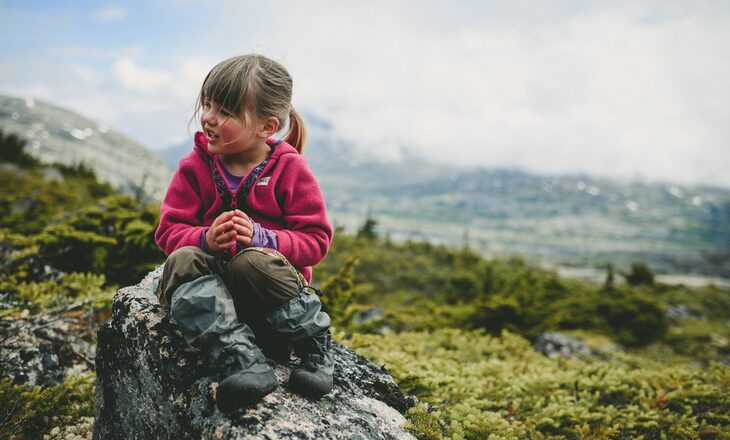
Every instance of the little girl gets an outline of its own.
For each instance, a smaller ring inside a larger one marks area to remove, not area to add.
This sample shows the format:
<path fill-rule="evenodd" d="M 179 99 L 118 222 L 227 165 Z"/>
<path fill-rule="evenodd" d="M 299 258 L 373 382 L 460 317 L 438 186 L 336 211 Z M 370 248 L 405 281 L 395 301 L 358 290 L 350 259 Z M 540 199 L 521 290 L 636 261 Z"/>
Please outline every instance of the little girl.
<path fill-rule="evenodd" d="M 284 66 L 261 55 L 244 55 L 223 61 L 211 70 L 203 82 L 196 110 L 203 130 L 195 134 L 195 149 L 181 160 L 161 206 L 161 220 L 155 235 L 157 244 L 168 256 L 157 294 L 162 304 L 167 307 L 188 343 L 206 351 L 222 370 L 225 378 L 219 384 L 216 395 L 217 407 L 223 411 L 232 411 L 273 391 L 277 386 L 277 379 L 255 340 L 250 326 L 281 338 L 291 344 L 302 362 L 289 377 L 290 389 L 302 394 L 318 398 L 333 388 L 333 362 L 330 355 L 330 317 L 322 311 L 319 298 L 308 285 L 311 280 L 313 266 L 322 260 L 329 248 L 333 232 L 326 216 L 324 199 L 317 183 L 302 154 L 306 135 L 301 117 L 291 106 L 292 80 Z M 271 137 L 287 124 L 289 128 L 283 142 Z"/>

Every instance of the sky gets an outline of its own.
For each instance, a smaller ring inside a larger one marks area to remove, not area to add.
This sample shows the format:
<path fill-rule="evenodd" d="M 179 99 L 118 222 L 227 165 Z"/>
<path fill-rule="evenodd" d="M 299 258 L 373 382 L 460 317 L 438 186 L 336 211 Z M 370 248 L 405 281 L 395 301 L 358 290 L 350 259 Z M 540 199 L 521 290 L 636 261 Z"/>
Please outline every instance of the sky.
<path fill-rule="evenodd" d="M 243 0 L 51 1 L 0 0 L 0 94 L 36 98 L 74 111 L 116 129 L 153 150 L 185 142 L 196 123 L 190 124 L 194 102 L 205 74 L 219 61 L 241 53 L 259 52 L 283 63 L 294 77 L 294 106 L 309 116 L 329 122 L 337 138 L 354 145 L 361 152 L 388 162 L 416 154 L 431 162 L 461 167 L 508 167 L 544 174 L 581 173 L 624 179 L 730 186 L 730 2 L 726 1 L 377 1 L 247 1 Z"/>

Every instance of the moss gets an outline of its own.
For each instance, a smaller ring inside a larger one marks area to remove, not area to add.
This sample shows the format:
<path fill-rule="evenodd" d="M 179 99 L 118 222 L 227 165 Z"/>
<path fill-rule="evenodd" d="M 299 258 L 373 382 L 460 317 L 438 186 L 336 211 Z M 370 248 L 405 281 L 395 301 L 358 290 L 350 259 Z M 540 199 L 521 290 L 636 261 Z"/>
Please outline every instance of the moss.
<path fill-rule="evenodd" d="M 408 420 L 404 428 L 414 434 L 419 440 L 440 440 L 444 438 L 438 412 L 433 412 L 428 410 L 428 405 L 420 404 L 411 408 L 405 413 Z"/>
<path fill-rule="evenodd" d="M 518 335 L 506 332 L 497 337 L 480 332 L 449 329 L 430 332 L 408 332 L 384 335 L 353 335 L 347 342 L 360 353 L 387 367 L 401 385 L 424 401 L 437 406 L 448 428 L 447 437 L 470 439 L 496 438 L 571 439 L 587 438 L 620 439 L 700 438 L 702 432 L 723 432 L 721 427 L 730 425 L 730 407 L 726 396 L 730 395 L 730 368 L 717 364 L 706 370 L 679 363 L 667 365 L 626 353 L 618 353 L 609 362 L 590 359 L 549 359 L 535 352 L 527 340 Z M 415 412 L 408 417 L 419 417 L 418 423 L 423 423 L 423 413 Z"/>

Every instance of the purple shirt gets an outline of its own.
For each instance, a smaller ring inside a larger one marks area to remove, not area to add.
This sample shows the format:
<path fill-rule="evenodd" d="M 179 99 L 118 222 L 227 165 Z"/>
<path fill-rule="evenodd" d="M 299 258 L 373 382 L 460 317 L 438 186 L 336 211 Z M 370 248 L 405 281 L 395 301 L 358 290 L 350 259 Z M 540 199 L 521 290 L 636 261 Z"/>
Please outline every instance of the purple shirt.
<path fill-rule="evenodd" d="M 278 249 L 277 238 L 275 232 L 267 229 L 256 222 L 252 221 L 254 229 L 253 231 L 251 243 L 247 247 L 262 247 Z M 243 176 L 237 176 L 233 174 L 221 163 L 224 176 L 232 192 L 235 193 L 243 180 Z M 205 237 L 208 229 L 204 229 L 201 235 L 200 243 L 200 247 L 206 251 L 210 250 L 208 249 Z M 236 252 L 240 252 L 245 247 L 238 243 L 237 244 Z"/>

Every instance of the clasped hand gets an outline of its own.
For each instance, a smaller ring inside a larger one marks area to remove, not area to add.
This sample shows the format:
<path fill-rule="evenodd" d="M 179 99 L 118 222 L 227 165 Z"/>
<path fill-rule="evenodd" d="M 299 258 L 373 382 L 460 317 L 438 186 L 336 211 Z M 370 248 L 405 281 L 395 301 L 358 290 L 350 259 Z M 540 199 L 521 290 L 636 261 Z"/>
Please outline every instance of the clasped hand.
<path fill-rule="evenodd" d="M 254 228 L 252 220 L 243 211 L 236 209 L 237 210 L 224 212 L 216 218 L 206 233 L 205 238 L 208 249 L 215 252 L 227 250 L 239 243 L 247 247 L 251 242 Z"/>

